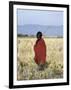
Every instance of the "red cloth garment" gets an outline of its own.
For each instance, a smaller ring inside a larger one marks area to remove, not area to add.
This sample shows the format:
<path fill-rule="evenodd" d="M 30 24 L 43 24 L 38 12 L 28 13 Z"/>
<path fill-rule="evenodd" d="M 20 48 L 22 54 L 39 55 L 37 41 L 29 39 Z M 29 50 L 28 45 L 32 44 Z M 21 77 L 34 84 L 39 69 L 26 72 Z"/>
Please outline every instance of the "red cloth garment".
<path fill-rule="evenodd" d="M 46 46 L 44 40 L 42 38 L 39 40 L 37 40 L 35 45 L 34 46 L 35 57 L 34 60 L 35 60 L 36 64 L 40 64 L 40 63 L 44 64 L 46 61 Z"/>

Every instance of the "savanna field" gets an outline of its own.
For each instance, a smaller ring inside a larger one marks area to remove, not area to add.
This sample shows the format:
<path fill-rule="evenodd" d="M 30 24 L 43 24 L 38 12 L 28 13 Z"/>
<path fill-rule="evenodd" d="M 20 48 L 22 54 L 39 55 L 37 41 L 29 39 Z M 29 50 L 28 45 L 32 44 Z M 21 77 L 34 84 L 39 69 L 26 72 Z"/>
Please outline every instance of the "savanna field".
<path fill-rule="evenodd" d="M 44 38 L 46 44 L 47 50 L 46 65 L 44 69 L 45 70 L 39 71 L 38 68 L 37 64 L 34 62 L 34 52 L 33 48 L 36 41 L 36 38 L 22 37 L 18 37 L 17 46 L 17 54 L 18 52 L 17 61 L 17 80 L 30 80 L 45 79 L 52 79 L 63 78 L 63 38 Z"/>

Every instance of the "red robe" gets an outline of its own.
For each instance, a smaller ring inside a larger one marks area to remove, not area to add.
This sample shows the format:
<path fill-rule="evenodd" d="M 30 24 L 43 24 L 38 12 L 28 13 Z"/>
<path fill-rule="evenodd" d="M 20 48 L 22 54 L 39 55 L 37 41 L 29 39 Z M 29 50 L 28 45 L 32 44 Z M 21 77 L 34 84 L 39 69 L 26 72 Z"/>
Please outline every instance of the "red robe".
<path fill-rule="evenodd" d="M 46 61 L 46 46 L 44 40 L 42 38 L 37 42 L 36 40 L 36 44 L 34 46 L 35 58 L 34 59 L 36 63 L 36 64 L 40 64 L 40 63 L 44 64 Z"/>

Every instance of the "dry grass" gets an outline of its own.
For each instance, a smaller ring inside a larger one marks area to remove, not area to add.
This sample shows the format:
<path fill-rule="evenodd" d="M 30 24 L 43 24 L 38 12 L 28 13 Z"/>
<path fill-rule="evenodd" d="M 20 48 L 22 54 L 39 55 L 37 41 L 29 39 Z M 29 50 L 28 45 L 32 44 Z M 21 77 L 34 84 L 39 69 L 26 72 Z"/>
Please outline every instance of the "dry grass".
<path fill-rule="evenodd" d="M 18 60 L 17 67 L 18 65 L 17 70 L 17 80 L 28 80 L 43 79 L 47 79 L 62 78 L 63 76 L 63 38 L 46 38 L 44 39 L 47 47 L 47 55 L 46 62 L 47 60 L 46 65 L 48 67 L 44 67 L 46 68 L 42 71 L 40 71 L 39 72 L 38 67 L 34 61 L 34 54 L 33 47 L 35 43 L 36 39 L 37 38 L 30 38 L 22 37 L 18 37 L 18 58 L 17 62 Z"/>

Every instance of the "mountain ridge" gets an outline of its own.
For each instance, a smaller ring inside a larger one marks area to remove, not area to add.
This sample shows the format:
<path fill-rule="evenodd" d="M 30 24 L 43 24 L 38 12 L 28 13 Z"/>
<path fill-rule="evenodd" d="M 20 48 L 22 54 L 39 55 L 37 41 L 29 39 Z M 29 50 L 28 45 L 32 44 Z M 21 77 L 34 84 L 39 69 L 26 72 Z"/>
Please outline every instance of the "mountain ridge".
<path fill-rule="evenodd" d="M 36 35 L 37 32 L 40 31 L 42 32 L 44 36 L 63 36 L 63 26 L 61 25 L 62 26 L 57 26 L 43 25 L 37 25 L 29 24 L 25 24 L 27 25 L 19 26 L 18 24 L 17 28 L 18 34 L 21 34 L 26 35 L 24 34 L 31 35 Z"/>

